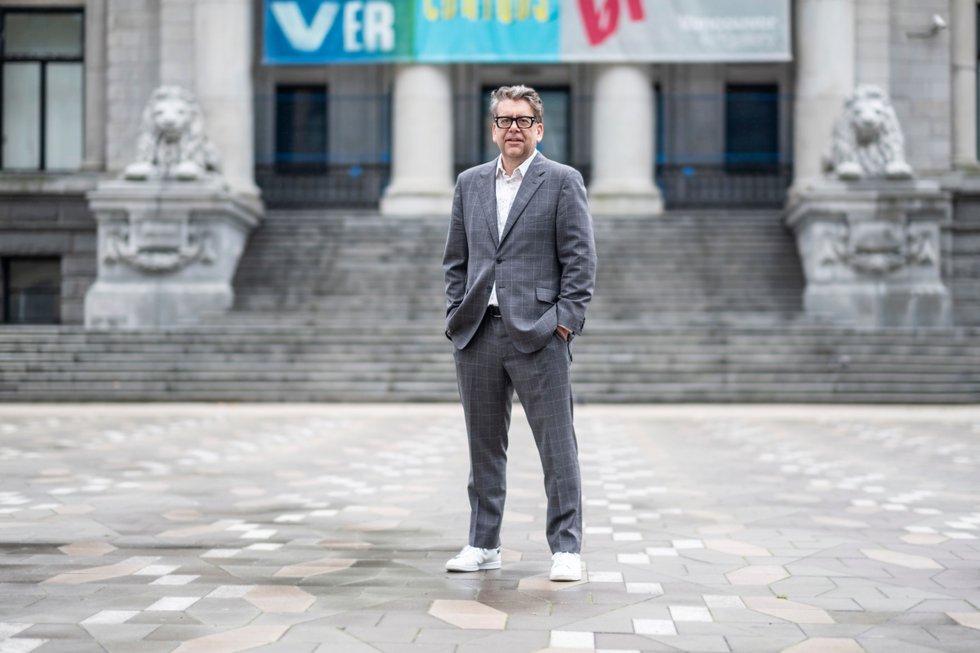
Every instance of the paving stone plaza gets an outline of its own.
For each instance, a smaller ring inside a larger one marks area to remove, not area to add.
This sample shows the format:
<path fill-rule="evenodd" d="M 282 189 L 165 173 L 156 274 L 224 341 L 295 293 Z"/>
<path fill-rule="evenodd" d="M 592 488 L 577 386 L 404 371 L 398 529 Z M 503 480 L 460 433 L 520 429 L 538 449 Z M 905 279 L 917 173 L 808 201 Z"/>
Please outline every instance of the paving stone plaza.
<path fill-rule="evenodd" d="M 586 499 L 585 579 L 577 583 L 551 583 L 544 533 L 544 496 L 539 462 L 522 414 L 513 421 L 502 570 L 449 575 L 442 565 L 466 542 L 466 446 L 460 407 L 453 405 L 258 405 L 0 405 L 0 652 L 264 653 L 475 653 L 672 651 L 834 653 L 911 653 L 980 651 L 980 408 L 760 407 L 756 406 L 579 406 L 577 416 Z"/>

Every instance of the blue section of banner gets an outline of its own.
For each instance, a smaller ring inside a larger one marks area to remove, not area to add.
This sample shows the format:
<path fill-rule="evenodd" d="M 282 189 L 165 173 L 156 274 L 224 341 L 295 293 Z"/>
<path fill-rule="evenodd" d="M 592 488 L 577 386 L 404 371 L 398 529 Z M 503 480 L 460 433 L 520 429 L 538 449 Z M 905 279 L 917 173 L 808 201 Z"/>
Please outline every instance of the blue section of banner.
<path fill-rule="evenodd" d="M 412 59 L 412 0 L 372 0 L 367 2 L 352 0 L 266 0 L 264 14 L 265 62 L 272 64 L 319 64 L 325 62 L 360 62 L 406 60 Z"/>
<path fill-rule="evenodd" d="M 520 2 L 492 2 L 488 0 L 424 0 L 417 3 L 415 18 L 415 57 L 417 61 L 432 62 L 469 61 L 474 62 L 553 62 L 559 60 L 560 0 L 524 0 Z"/>

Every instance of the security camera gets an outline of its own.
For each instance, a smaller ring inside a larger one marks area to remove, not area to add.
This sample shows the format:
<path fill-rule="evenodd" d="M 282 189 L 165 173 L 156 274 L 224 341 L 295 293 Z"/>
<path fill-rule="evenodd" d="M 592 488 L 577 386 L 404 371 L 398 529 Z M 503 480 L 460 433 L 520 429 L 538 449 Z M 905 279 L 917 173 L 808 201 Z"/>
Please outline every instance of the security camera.
<path fill-rule="evenodd" d="M 930 21 L 928 28 L 922 31 L 912 32 L 907 32 L 906 35 L 910 38 L 927 39 L 935 37 L 941 32 L 947 29 L 948 25 L 946 19 L 938 13 L 932 15 Z"/>

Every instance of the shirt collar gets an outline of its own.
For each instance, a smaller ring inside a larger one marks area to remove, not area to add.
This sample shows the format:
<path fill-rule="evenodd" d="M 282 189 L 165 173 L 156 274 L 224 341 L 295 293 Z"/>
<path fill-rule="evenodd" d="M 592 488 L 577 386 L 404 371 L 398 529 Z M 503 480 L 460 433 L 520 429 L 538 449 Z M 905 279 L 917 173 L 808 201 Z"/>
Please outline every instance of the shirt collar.
<path fill-rule="evenodd" d="M 520 178 L 526 176 L 527 171 L 537 154 L 537 149 L 535 148 L 530 156 L 515 170 L 515 175 L 518 170 L 520 173 Z M 502 177 L 505 173 L 502 162 L 502 155 L 498 155 L 496 171 L 497 177 Z"/>

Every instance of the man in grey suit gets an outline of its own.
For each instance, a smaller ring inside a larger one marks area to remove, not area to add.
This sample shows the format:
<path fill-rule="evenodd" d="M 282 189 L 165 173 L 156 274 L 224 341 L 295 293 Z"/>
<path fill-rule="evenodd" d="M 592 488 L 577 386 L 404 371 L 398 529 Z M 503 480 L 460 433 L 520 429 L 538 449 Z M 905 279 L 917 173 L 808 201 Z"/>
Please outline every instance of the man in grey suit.
<path fill-rule="evenodd" d="M 469 497 L 471 509 L 469 543 L 445 565 L 450 572 L 500 568 L 500 532 L 506 492 L 506 456 L 513 394 L 516 390 L 529 421 L 542 463 L 548 504 L 546 534 L 552 554 L 551 580 L 561 581 L 581 580 L 582 494 L 570 383 L 571 339 L 583 330 L 586 308 L 593 294 L 596 260 L 591 217 L 581 174 L 572 168 L 549 160 L 535 148 L 544 135 L 542 102 L 536 90 L 525 86 L 504 86 L 491 94 L 492 137 L 502 153 L 494 160 L 461 173 L 457 181 L 443 264 L 447 291 L 446 335 L 453 341 L 459 390 L 468 434 L 470 461 Z"/>

